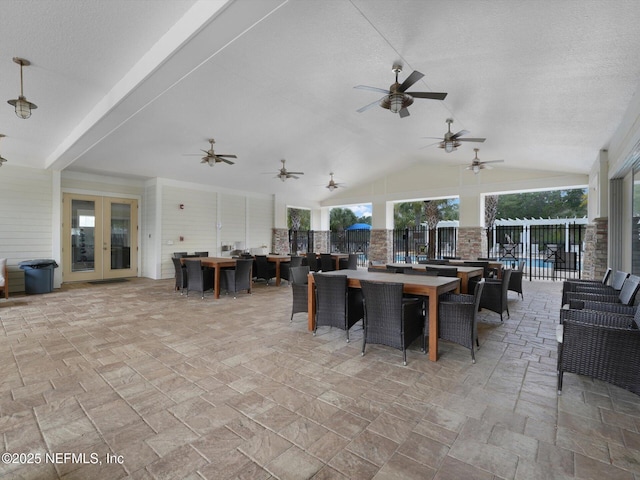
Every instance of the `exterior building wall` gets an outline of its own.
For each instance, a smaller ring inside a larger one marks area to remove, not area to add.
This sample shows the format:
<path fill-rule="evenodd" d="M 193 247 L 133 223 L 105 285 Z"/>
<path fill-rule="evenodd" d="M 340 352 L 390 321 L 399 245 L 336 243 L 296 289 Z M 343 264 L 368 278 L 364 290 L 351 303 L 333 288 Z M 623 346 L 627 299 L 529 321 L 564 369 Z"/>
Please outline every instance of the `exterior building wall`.
<path fill-rule="evenodd" d="M 485 257 L 487 250 L 487 239 L 486 230 L 482 227 L 459 227 L 457 239 L 458 242 L 456 250 L 457 257 L 458 256 L 465 259 L 476 259 L 479 257 Z"/>
<path fill-rule="evenodd" d="M 599 279 L 603 277 L 608 265 L 608 218 L 594 219 L 594 223 L 587 225 L 585 233 L 584 268 L 584 278 L 591 279 Z"/>

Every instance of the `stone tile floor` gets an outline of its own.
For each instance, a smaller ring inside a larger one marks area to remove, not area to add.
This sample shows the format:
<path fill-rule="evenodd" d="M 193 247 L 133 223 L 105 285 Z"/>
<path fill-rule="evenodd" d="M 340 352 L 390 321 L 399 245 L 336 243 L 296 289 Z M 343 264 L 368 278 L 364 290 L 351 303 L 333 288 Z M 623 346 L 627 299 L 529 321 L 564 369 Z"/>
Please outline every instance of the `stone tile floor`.
<path fill-rule="evenodd" d="M 128 282 L 102 285 L 74 284 L 44 295 L 16 296 L 0 303 L 0 428 L 4 453 L 24 454 L 0 465 L 0 478 L 63 479 L 378 479 L 640 479 L 640 396 L 589 378 L 566 374 L 562 397 L 556 396 L 555 335 L 562 285 L 558 282 L 526 282 L 524 301 L 510 293 L 510 318 L 501 323 L 496 313 L 482 311 L 479 332 L 481 346 L 473 366 L 468 349 L 441 342 L 439 362 L 429 362 L 416 341 L 408 355 L 408 366 L 402 367 L 400 351 L 371 344 L 361 357 L 362 328 L 354 327 L 349 345 L 341 330 L 320 328 L 316 337 L 306 330 L 306 314 L 297 314 L 290 324 L 291 289 L 256 283 L 253 294 L 219 299 L 181 296 L 172 290 L 173 280 L 132 279 Z"/>

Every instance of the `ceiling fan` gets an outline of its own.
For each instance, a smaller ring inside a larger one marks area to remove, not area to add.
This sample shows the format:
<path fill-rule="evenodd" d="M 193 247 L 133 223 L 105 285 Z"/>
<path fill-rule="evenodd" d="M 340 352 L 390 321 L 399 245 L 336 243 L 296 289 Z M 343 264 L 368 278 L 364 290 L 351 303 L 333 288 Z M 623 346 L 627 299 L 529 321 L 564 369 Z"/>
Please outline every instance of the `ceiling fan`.
<path fill-rule="evenodd" d="M 460 142 L 483 142 L 487 139 L 483 138 L 459 138 L 462 136 L 471 133 L 466 130 L 462 130 L 456 133 L 455 134 L 451 132 L 451 124 L 453 123 L 453 119 L 449 118 L 445 120 L 448 125 L 448 131 L 444 135 L 443 139 L 439 143 L 439 148 L 443 148 L 448 154 L 454 151 L 461 145 Z M 437 139 L 443 137 L 423 137 L 426 138 L 432 138 Z"/>
<path fill-rule="evenodd" d="M 282 165 L 277 174 L 274 178 L 278 178 L 283 182 L 287 179 L 289 178 L 298 179 L 300 174 L 301 175 L 305 175 L 304 174 L 303 172 L 291 172 L 286 169 L 285 164 L 286 160 L 285 159 L 281 159 Z"/>
<path fill-rule="evenodd" d="M 399 113 L 401 119 L 409 115 L 408 107 L 412 104 L 415 98 L 420 98 L 442 100 L 447 96 L 447 93 L 421 92 L 406 92 L 406 90 L 412 86 L 425 75 L 420 72 L 414 71 L 406 78 L 401 85 L 398 81 L 398 75 L 402 70 L 402 65 L 398 64 L 394 64 L 392 70 L 395 74 L 397 80 L 387 90 L 380 88 L 361 85 L 356 86 L 353 88 L 367 90 L 386 94 L 382 98 L 357 110 L 360 113 L 365 111 L 378 104 L 383 108 L 388 109 L 394 113 Z"/>
<path fill-rule="evenodd" d="M 481 161 L 478 158 L 478 153 L 479 149 L 474 147 L 475 156 L 471 164 L 465 168 L 468 170 L 472 170 L 474 174 L 478 174 L 480 170 L 485 169 L 492 169 L 493 167 L 487 164 L 496 163 L 501 163 L 505 160 Z"/>
<path fill-rule="evenodd" d="M 228 164 L 232 165 L 236 163 L 226 158 L 237 158 L 237 155 L 227 154 L 216 154 L 214 151 L 213 146 L 216 141 L 212 138 L 208 140 L 210 146 L 209 150 L 200 150 L 206 154 L 206 156 L 202 157 L 201 163 L 206 163 L 213 167 L 217 163 L 224 162 Z M 202 154 L 184 154 L 190 156 L 199 156 Z"/>
<path fill-rule="evenodd" d="M 329 183 L 325 186 L 332 192 L 333 191 L 337 188 L 344 185 L 343 183 L 339 183 L 335 182 L 333 177 L 335 173 L 331 172 L 330 175 L 330 179 Z"/>

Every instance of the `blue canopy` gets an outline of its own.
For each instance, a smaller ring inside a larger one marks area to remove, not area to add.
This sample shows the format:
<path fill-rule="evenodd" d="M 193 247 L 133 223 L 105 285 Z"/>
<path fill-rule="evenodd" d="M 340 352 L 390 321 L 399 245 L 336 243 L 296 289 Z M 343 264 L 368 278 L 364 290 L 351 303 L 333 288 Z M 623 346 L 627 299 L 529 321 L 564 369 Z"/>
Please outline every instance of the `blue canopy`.
<path fill-rule="evenodd" d="M 363 223 L 356 223 L 346 228 L 345 230 L 371 230 L 371 225 Z"/>

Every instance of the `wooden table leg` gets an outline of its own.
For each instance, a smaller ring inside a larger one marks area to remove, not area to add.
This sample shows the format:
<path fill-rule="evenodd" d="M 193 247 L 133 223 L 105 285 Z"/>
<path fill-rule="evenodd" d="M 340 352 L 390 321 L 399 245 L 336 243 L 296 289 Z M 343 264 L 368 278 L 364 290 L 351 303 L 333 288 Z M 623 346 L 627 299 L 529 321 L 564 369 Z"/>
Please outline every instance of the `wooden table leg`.
<path fill-rule="evenodd" d="M 435 362 L 438 358 L 438 297 L 436 294 L 434 297 L 429 299 L 429 360 Z"/>
<path fill-rule="evenodd" d="M 216 265 L 214 268 L 214 298 L 219 300 L 220 296 L 220 267 Z"/>
<path fill-rule="evenodd" d="M 278 261 L 277 259 L 275 263 L 276 265 L 276 286 L 280 286 L 281 281 L 280 274 L 281 268 L 279 259 Z"/>

